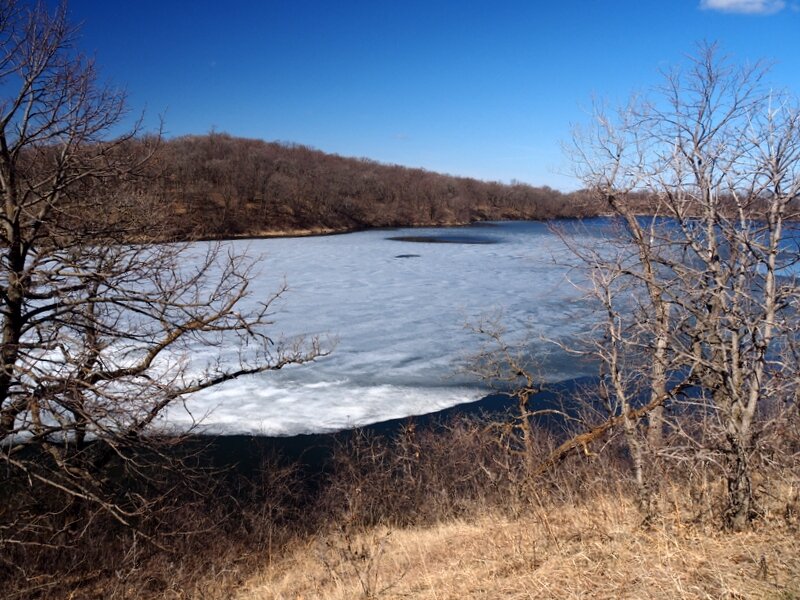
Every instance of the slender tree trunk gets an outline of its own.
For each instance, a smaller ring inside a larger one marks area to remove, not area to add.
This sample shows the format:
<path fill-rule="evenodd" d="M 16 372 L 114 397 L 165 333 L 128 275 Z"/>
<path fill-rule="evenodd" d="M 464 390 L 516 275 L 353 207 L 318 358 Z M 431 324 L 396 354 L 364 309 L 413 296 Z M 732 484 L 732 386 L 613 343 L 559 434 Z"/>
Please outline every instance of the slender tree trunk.
<path fill-rule="evenodd" d="M 654 300 L 660 302 L 656 307 L 659 314 L 650 378 L 651 382 L 650 401 L 666 397 L 667 385 L 667 357 L 669 330 L 669 308 L 665 303 L 659 300 Z M 649 413 L 648 418 L 647 440 L 649 448 L 654 451 L 662 447 L 664 442 L 664 407 L 661 403 Z"/>
<path fill-rule="evenodd" d="M 725 517 L 726 525 L 730 530 L 741 531 L 747 528 L 749 522 L 753 512 L 752 488 L 747 453 L 746 449 L 740 440 L 731 440 L 734 447 L 734 452 L 731 458 L 731 465 L 728 469 L 728 507 Z"/>

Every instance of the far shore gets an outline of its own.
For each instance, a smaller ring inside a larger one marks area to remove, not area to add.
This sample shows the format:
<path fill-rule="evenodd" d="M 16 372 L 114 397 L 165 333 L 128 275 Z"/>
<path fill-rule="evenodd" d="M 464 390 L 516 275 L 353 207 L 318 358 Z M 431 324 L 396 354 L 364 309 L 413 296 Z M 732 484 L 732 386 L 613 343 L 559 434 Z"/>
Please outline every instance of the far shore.
<path fill-rule="evenodd" d="M 582 217 L 558 217 L 551 219 L 537 219 L 533 218 L 515 219 L 500 219 L 465 221 L 459 221 L 446 223 L 424 222 L 386 226 L 373 226 L 369 225 L 332 228 L 322 227 L 316 227 L 289 229 L 266 229 L 236 234 L 215 235 L 205 235 L 197 237 L 192 241 L 222 241 L 256 239 L 291 238 L 318 237 L 340 235 L 368 231 L 396 231 L 402 229 L 422 229 L 435 228 L 439 229 L 478 228 L 489 228 L 501 223 L 536 222 L 540 223 L 566 221 L 579 221 L 587 219 L 610 218 L 614 216 L 610 212 Z M 649 215 L 642 213 L 637 216 L 645 217 Z"/>
<path fill-rule="evenodd" d="M 307 228 L 272 230 L 265 230 L 220 236 L 202 236 L 196 241 L 216 241 L 254 239 L 289 238 L 318 237 L 340 235 L 365 231 L 395 231 L 399 229 L 446 228 L 481 227 L 491 226 L 493 223 L 525 221 L 536 221 L 536 219 L 526 219 L 522 220 L 504 220 L 440 223 L 417 223 L 392 226 L 367 226 L 332 228 L 317 227 Z"/>

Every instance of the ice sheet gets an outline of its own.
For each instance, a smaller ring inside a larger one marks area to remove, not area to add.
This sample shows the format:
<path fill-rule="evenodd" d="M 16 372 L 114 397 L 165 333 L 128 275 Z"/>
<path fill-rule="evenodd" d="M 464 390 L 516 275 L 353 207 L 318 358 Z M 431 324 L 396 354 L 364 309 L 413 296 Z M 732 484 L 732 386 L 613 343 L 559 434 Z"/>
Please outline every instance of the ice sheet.
<path fill-rule="evenodd" d="M 511 338 L 531 338 L 530 349 L 541 365 L 542 375 L 551 382 L 588 374 L 589 365 L 579 363 L 540 338 L 562 338 L 586 334 L 588 327 L 587 307 L 570 281 L 578 276 L 569 269 L 570 256 L 557 236 L 541 223 L 501 223 L 493 227 L 375 231 L 320 237 L 251 240 L 232 242 L 237 250 L 264 256 L 259 277 L 252 283 L 253 301 L 269 297 L 286 280 L 290 290 L 276 305 L 275 336 L 317 335 L 338 340 L 331 355 L 314 363 L 244 378 L 189 398 L 184 406 L 174 406 L 166 415 L 167 424 L 182 427 L 197 419 L 206 430 L 222 433 L 259 433 L 275 435 L 328 431 L 414 414 L 429 412 L 476 399 L 488 392 L 484 384 L 462 370 L 480 340 L 464 324 L 477 322 L 483 316 L 501 314 Z M 394 241 L 388 237 L 454 235 L 458 243 L 429 243 Z M 198 348 L 194 359 L 215 359 L 219 350 Z M 469 235 L 492 239 L 500 243 L 469 243 Z"/>

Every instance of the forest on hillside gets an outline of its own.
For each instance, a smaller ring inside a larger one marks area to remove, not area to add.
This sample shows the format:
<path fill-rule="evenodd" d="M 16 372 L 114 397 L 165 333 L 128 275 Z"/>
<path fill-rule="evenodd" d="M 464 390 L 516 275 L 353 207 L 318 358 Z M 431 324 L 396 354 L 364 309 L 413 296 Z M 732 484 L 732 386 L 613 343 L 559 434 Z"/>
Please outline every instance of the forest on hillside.
<path fill-rule="evenodd" d="M 305 146 L 234 137 L 222 132 L 164 140 L 152 163 L 153 174 L 140 182 L 142 192 L 155 199 L 162 208 L 168 235 L 175 238 L 240 236 L 299 231 L 316 232 L 353 230 L 362 228 L 465 224 L 485 220 L 545 219 L 597 215 L 603 208 L 592 204 L 589 194 L 582 192 L 566 194 L 546 186 L 540 187 L 517 183 L 512 185 L 440 174 L 420 169 L 383 164 L 367 159 L 347 158 L 318 151 Z"/>

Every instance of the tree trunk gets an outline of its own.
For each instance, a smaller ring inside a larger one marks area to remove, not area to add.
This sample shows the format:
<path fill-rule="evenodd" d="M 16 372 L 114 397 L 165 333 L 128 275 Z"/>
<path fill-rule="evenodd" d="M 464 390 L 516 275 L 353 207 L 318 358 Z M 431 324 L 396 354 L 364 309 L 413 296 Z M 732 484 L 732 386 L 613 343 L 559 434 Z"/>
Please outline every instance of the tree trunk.
<path fill-rule="evenodd" d="M 753 502 L 751 482 L 746 451 L 737 441 L 734 448 L 735 453 L 731 460 L 732 464 L 728 470 L 728 507 L 725 517 L 726 527 L 734 531 L 741 531 L 746 529 L 753 513 L 752 506 Z"/>

